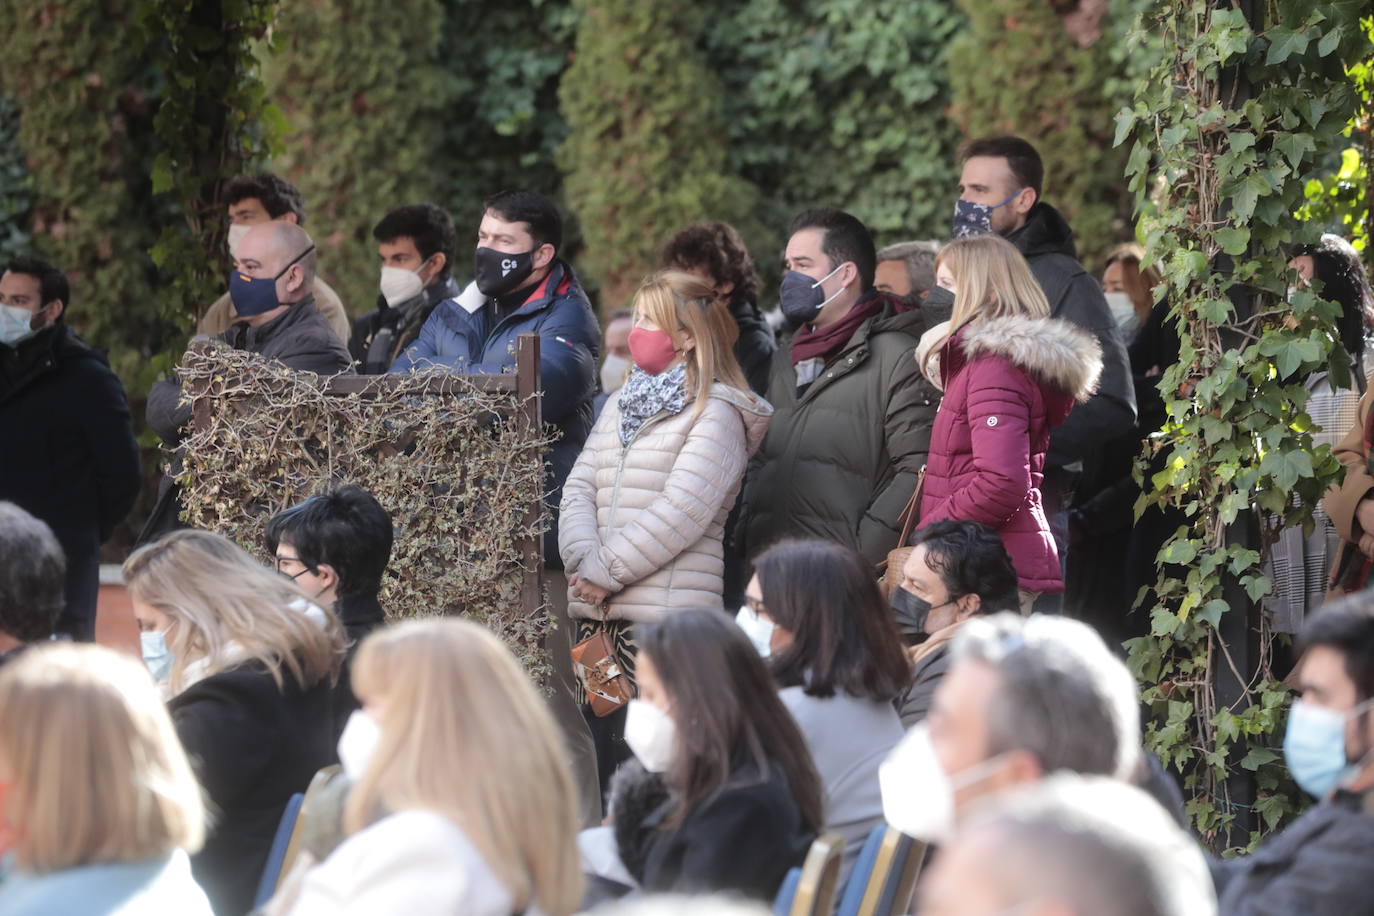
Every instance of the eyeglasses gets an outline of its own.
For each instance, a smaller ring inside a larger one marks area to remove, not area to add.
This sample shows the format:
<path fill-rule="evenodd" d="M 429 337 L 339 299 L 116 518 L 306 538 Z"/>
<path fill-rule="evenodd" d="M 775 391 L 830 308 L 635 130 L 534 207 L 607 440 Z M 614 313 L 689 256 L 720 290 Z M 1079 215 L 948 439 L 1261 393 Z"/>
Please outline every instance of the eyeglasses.
<path fill-rule="evenodd" d="M 276 571 L 280 574 L 295 581 L 302 575 L 310 571 L 309 567 L 305 565 L 303 561 L 296 557 L 284 556 L 277 556 L 274 563 Z M 282 568 L 284 563 L 293 563 L 300 564 L 302 568 L 294 574 L 291 573 Z"/>
<path fill-rule="evenodd" d="M 756 616 L 767 613 L 766 608 L 762 600 L 746 595 L 744 600 L 746 605 Z"/>

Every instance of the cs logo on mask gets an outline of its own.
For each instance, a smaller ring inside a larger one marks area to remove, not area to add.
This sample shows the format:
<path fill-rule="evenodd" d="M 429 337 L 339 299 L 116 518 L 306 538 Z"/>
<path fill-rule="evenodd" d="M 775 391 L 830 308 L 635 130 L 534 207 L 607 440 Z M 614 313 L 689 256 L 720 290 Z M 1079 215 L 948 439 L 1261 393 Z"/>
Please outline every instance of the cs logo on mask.
<path fill-rule="evenodd" d="M 515 259 L 507 258 L 502 260 L 501 264 L 502 274 L 503 278 L 518 266 L 518 262 Z"/>

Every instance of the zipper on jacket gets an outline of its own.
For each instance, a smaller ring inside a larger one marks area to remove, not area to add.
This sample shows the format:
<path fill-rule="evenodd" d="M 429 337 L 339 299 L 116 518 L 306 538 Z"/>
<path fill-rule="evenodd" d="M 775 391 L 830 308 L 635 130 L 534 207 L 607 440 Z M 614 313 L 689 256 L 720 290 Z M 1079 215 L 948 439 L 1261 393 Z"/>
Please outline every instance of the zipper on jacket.
<path fill-rule="evenodd" d="M 623 444 L 618 458 L 616 474 L 614 481 L 611 508 L 606 528 L 607 533 L 613 530 L 615 518 L 617 512 L 624 467 L 629 447 L 634 443 L 645 429 L 670 415 L 661 411 L 646 420 L 634 434 L 629 442 Z"/>

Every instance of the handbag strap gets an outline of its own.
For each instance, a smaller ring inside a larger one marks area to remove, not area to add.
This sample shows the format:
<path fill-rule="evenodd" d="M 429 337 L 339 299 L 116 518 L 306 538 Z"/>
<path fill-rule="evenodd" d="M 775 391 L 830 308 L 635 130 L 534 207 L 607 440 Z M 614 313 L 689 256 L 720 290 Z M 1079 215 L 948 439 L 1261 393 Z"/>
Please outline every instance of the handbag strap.
<path fill-rule="evenodd" d="M 918 476 L 918 480 L 910 499 L 899 518 L 902 523 L 901 535 L 897 546 L 901 548 L 906 546 L 915 526 L 916 521 L 919 515 L 920 501 L 923 491 L 926 470 L 923 466 Z"/>

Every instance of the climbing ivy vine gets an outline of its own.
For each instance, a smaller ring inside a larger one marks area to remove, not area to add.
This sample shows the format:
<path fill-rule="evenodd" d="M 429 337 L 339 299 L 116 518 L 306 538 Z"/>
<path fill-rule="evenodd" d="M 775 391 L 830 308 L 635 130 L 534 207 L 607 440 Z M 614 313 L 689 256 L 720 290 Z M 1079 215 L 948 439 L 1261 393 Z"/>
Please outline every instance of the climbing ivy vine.
<path fill-rule="evenodd" d="M 1314 240 L 1321 228 L 1297 218 L 1308 179 L 1319 175 L 1360 103 L 1348 67 L 1370 54 L 1361 1 L 1272 0 L 1254 5 L 1264 21 L 1248 20 L 1241 8 L 1198 0 L 1161 0 L 1156 29 L 1169 53 L 1116 118 L 1118 144 L 1131 139 L 1127 172 L 1141 207 L 1140 232 L 1162 275 L 1181 340 L 1180 360 L 1161 380 L 1169 419 L 1153 445 L 1164 459 L 1142 500 L 1181 508 L 1189 518 L 1160 551 L 1162 574 L 1145 606 L 1151 610 L 1152 633 L 1127 645 L 1152 715 L 1146 739 L 1168 766 L 1182 773 L 1189 793 L 1188 812 L 1203 836 L 1219 850 L 1250 845 L 1260 831 L 1238 836 L 1234 828 L 1239 804 L 1251 804 L 1261 829 L 1275 829 L 1296 810 L 1277 746 L 1287 691 L 1274 680 L 1271 662 L 1275 636 L 1259 618 L 1253 667 L 1240 671 L 1237 645 L 1220 637 L 1229 615 L 1245 615 L 1273 586 L 1263 572 L 1265 538 L 1235 537 L 1237 531 L 1268 532 L 1280 525 L 1312 525 L 1312 508 L 1341 472 L 1327 445 L 1314 449 L 1304 379 L 1329 367 L 1338 383 L 1348 380 L 1348 366 L 1333 331 L 1337 307 L 1306 290 L 1289 296 L 1286 244 Z M 1235 798 L 1228 777 L 1240 770 L 1254 773 L 1254 799 Z M 1230 676 L 1239 682 L 1238 697 L 1224 697 L 1217 685 Z"/>

